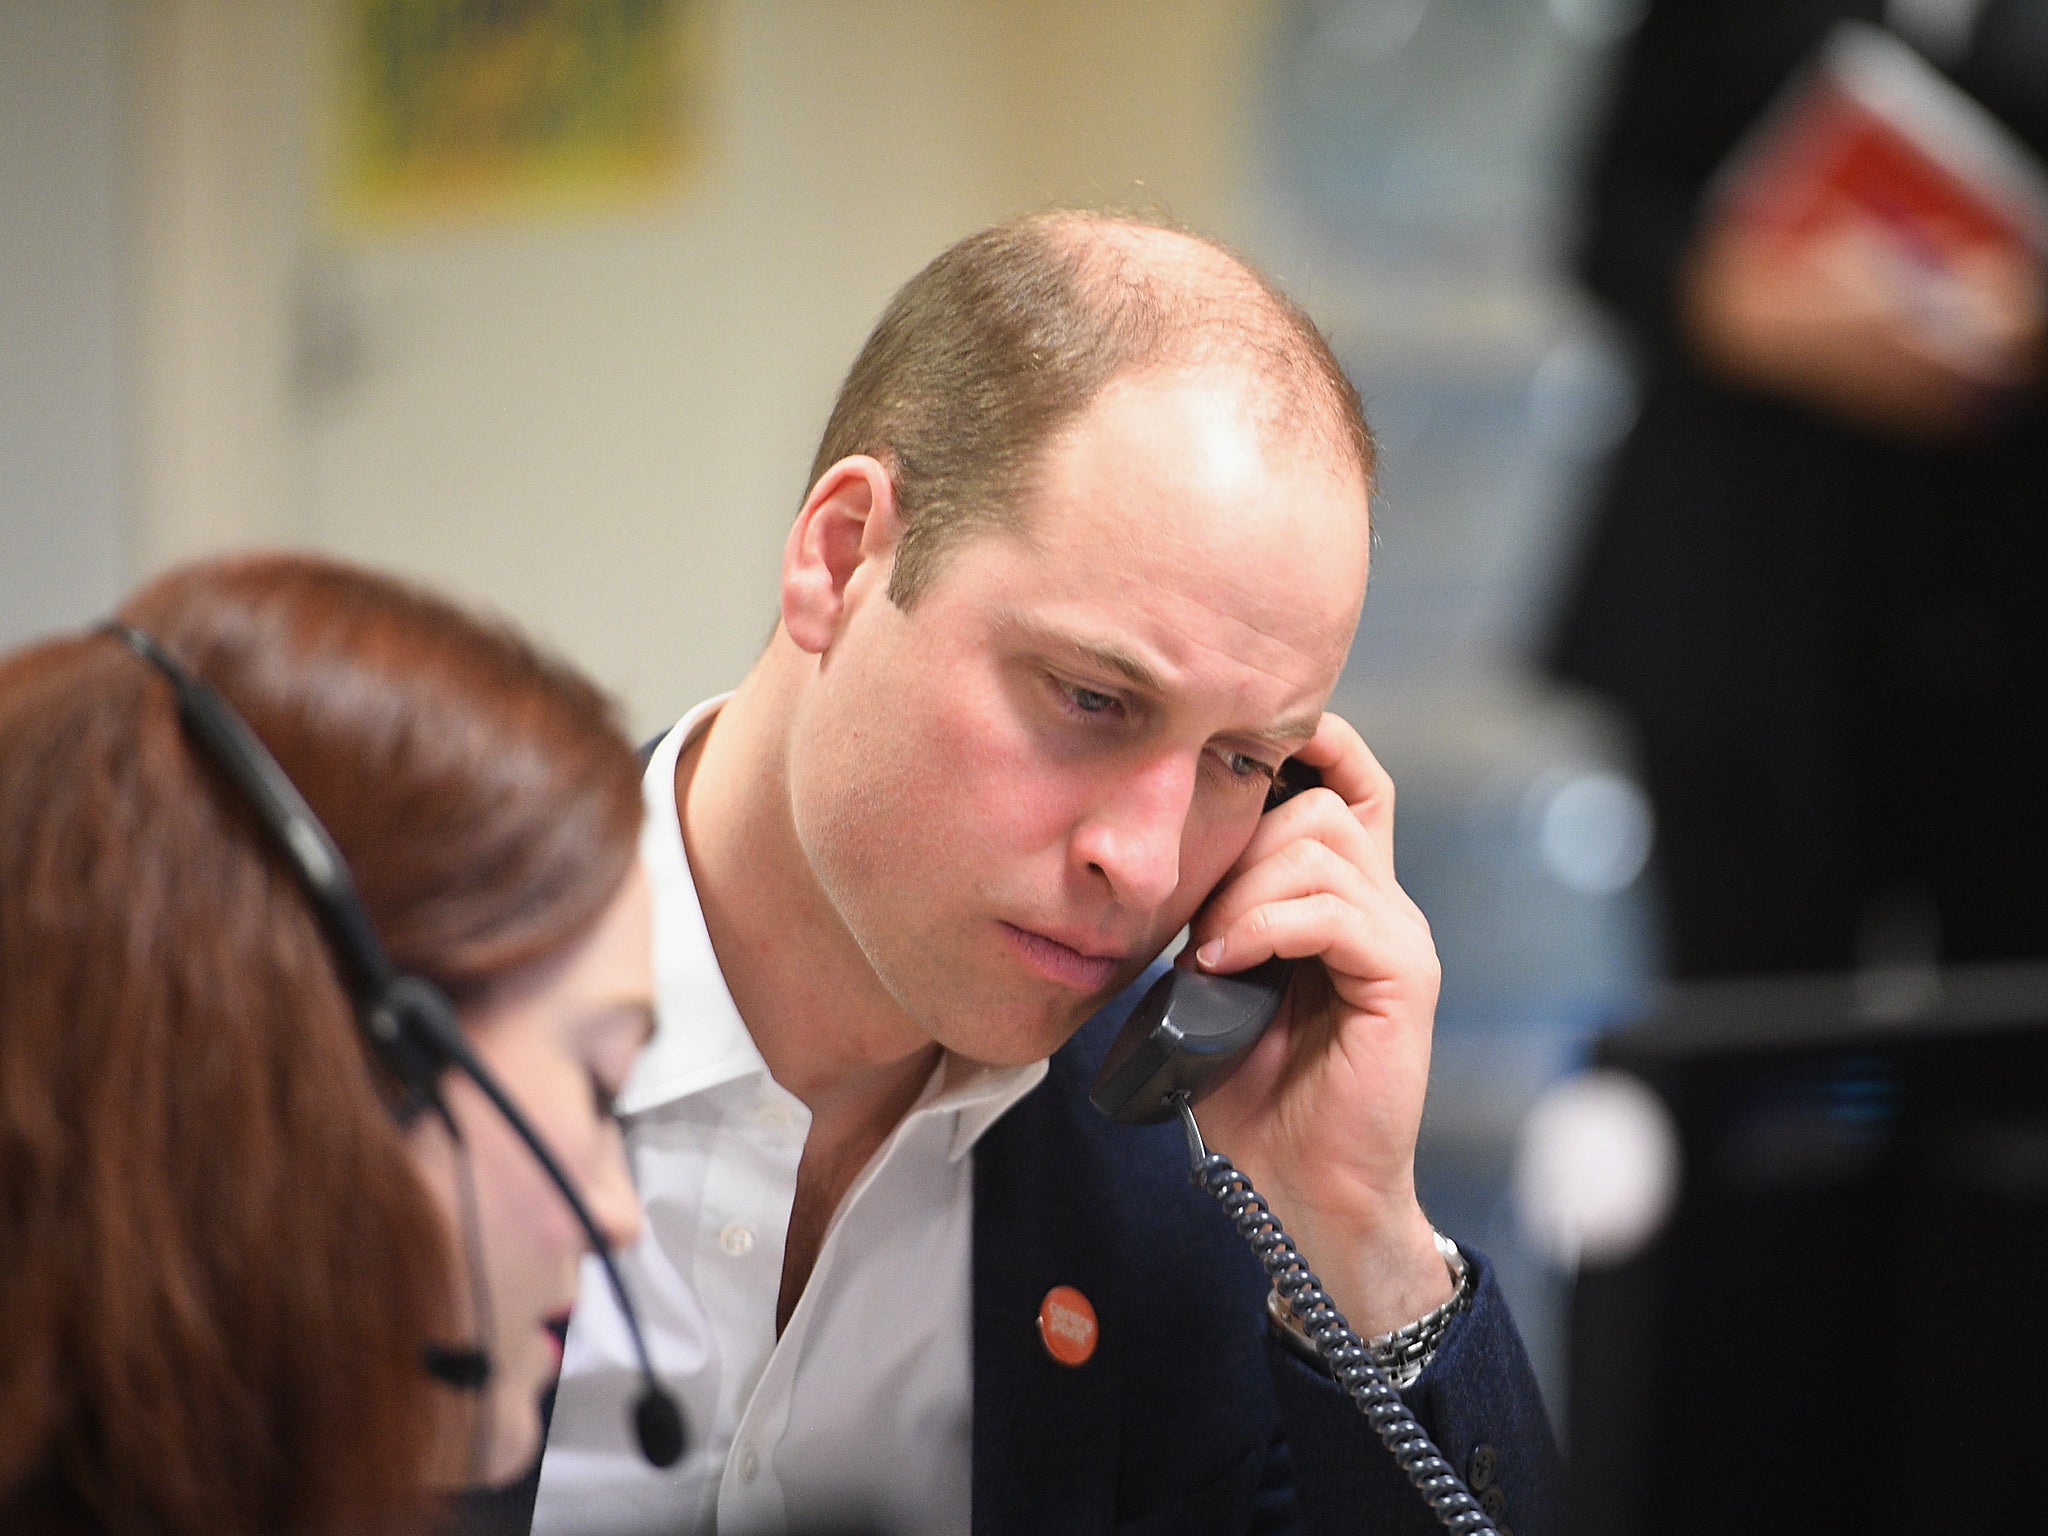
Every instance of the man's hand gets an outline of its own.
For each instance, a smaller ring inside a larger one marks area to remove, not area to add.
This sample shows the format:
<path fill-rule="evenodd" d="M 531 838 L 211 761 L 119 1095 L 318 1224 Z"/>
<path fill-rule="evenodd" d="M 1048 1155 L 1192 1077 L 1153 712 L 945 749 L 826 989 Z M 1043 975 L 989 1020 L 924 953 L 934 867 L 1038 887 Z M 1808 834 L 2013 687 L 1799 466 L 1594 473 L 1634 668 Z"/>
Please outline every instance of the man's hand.
<path fill-rule="evenodd" d="M 1356 731 L 1335 715 L 1324 714 L 1316 735 L 1297 757 L 1320 771 L 1324 782 L 1263 816 L 1252 840 L 1193 924 L 1188 951 L 1202 970 L 1231 974 L 1275 955 L 1303 959 L 1279 1018 L 1237 1073 L 1202 1105 L 1205 1138 L 1232 1158 L 1270 1202 L 1354 1330 L 1369 1336 L 1403 1326 L 1450 1298 L 1454 1287 L 1414 1192 L 1413 1159 L 1425 1093 L 1440 971 L 1426 919 L 1396 882 L 1393 857 L 1394 785 Z"/>

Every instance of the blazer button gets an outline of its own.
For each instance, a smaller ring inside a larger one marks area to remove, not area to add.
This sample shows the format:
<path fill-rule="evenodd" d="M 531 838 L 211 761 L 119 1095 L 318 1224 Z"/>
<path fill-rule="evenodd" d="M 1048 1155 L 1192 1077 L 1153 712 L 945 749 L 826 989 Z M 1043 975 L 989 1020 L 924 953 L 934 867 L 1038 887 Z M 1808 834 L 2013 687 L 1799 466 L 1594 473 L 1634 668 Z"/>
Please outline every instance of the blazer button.
<path fill-rule="evenodd" d="M 1480 1496 L 1480 1504 L 1489 1519 L 1497 1523 L 1504 1517 L 1507 1501 L 1504 1491 L 1496 1485 L 1485 1490 Z"/>
<path fill-rule="evenodd" d="M 1489 1444 L 1483 1443 L 1476 1447 L 1470 1460 L 1467 1480 L 1470 1487 L 1475 1493 L 1482 1493 L 1493 1486 L 1497 1473 L 1497 1459 L 1495 1449 Z"/>

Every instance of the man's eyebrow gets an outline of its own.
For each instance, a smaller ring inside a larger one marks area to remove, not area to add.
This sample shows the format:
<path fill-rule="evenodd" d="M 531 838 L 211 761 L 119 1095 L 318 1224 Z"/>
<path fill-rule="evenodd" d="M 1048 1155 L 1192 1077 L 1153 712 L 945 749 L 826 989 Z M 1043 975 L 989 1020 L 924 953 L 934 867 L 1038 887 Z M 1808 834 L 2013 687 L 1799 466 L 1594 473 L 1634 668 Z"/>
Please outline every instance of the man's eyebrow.
<path fill-rule="evenodd" d="M 1294 720 L 1283 721 L 1267 729 L 1238 733 L 1247 739 L 1267 744 L 1291 754 L 1314 737 L 1320 726 L 1321 717 L 1320 713 L 1312 717 L 1305 716 Z"/>
<path fill-rule="evenodd" d="M 1152 666 L 1121 646 L 1048 626 L 1030 619 L 1018 619 L 1018 626 L 1043 645 L 1076 654 L 1120 675 L 1137 688 L 1156 695 L 1167 692 L 1167 684 Z"/>
<path fill-rule="evenodd" d="M 1167 686 L 1153 667 L 1121 646 L 1048 626 L 1031 619 L 1019 618 L 1016 623 L 1045 647 L 1070 651 L 1120 675 L 1136 687 L 1157 696 L 1167 693 Z M 1268 728 L 1231 733 L 1247 741 L 1268 745 L 1288 754 L 1313 738 L 1321 723 L 1321 711 L 1313 715 L 1284 720 Z"/>

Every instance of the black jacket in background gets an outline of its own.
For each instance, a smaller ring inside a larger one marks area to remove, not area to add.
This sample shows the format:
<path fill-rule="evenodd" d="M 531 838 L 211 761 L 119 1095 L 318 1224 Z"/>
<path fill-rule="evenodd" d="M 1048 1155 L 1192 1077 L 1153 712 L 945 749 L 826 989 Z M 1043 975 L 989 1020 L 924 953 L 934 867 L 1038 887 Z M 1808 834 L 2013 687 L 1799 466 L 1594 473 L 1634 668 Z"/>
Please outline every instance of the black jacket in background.
<path fill-rule="evenodd" d="M 1947 960 L 2048 955 L 2048 815 L 2041 790 L 2048 740 L 2048 424 L 2038 392 L 1968 447 L 1929 449 L 1896 444 L 1708 378 L 1691 364 L 1673 323 L 1677 277 L 1715 171 L 1837 19 L 1881 20 L 1877 0 L 1655 0 L 1627 51 L 1590 171 L 1579 272 L 1636 343 L 1646 378 L 1641 415 L 1609 471 L 1553 643 L 1555 668 L 1612 696 L 1637 728 L 1656 812 L 1675 970 L 1686 976 L 1842 967 L 1856 958 L 1858 928 L 1915 899 L 1933 903 Z M 1986 0 L 1954 78 L 2048 159 L 2048 0 Z"/>

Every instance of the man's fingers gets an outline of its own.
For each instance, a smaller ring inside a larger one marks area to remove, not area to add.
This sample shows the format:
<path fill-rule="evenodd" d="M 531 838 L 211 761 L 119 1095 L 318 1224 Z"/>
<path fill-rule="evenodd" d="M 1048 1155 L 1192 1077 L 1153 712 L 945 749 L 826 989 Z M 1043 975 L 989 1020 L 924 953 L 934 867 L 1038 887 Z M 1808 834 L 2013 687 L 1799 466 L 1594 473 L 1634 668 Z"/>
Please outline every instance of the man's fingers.
<path fill-rule="evenodd" d="M 1192 935 L 1197 945 L 1239 926 L 1249 914 L 1266 905 L 1323 891 L 1354 904 L 1370 903 L 1374 894 L 1370 875 L 1354 861 L 1354 853 L 1369 856 L 1365 834 L 1340 811 L 1335 818 L 1350 828 L 1347 840 L 1357 846 L 1342 852 L 1314 836 L 1297 836 L 1280 841 L 1255 860 L 1242 864 L 1197 918 Z"/>
<path fill-rule="evenodd" d="M 1195 961 L 1201 968 L 1228 975 L 1277 956 L 1292 959 L 1320 957 L 1340 993 L 1350 984 L 1370 985 L 1386 978 L 1435 970 L 1435 954 L 1426 919 L 1404 895 L 1383 896 L 1376 893 L 1362 902 L 1326 888 L 1256 904 L 1228 925 L 1195 933 Z"/>
<path fill-rule="evenodd" d="M 1270 958 L 1322 957 L 1334 979 L 1372 980 L 1408 962 L 1411 945 L 1431 955 L 1426 923 L 1395 879 L 1392 841 L 1393 783 L 1357 732 L 1338 716 L 1325 713 L 1314 737 L 1296 756 L 1320 771 L 1323 782 L 1262 817 L 1242 855 L 1195 922 L 1190 943 L 1195 964 L 1220 973 L 1232 973 Z"/>
<path fill-rule="evenodd" d="M 1218 895 L 1226 894 L 1231 883 L 1278 856 L 1293 844 L 1314 841 L 1322 844 L 1375 880 L 1393 879 L 1393 853 L 1391 836 L 1382 836 L 1362 823 L 1336 792 L 1327 788 L 1307 790 L 1262 817 Z"/>
<path fill-rule="evenodd" d="M 1325 787 L 1335 792 L 1367 829 L 1391 836 L 1395 797 L 1394 783 L 1358 732 L 1341 716 L 1325 712 L 1315 735 L 1295 756 L 1319 771 Z"/>

